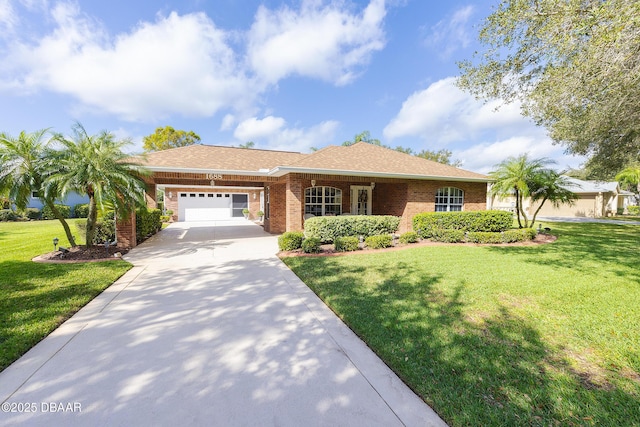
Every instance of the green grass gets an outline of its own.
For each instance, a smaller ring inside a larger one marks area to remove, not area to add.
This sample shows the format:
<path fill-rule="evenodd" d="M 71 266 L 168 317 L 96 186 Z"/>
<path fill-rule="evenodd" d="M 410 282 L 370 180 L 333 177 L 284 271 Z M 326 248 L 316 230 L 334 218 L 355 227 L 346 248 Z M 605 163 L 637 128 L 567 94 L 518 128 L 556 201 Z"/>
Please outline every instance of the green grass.
<path fill-rule="evenodd" d="M 60 245 L 70 247 L 61 225 L 57 220 L 43 221 L 0 223 L 0 370 L 4 369 L 55 329 L 59 325 L 95 297 L 127 271 L 132 266 L 124 261 L 113 261 L 97 263 L 57 264 L 41 264 L 30 261 L 34 256 L 53 251 L 52 239 L 56 237 L 60 238 Z M 71 230 L 75 233 L 75 220 L 69 220 Z"/>
<path fill-rule="evenodd" d="M 410 248 L 402 251 L 334 257 L 291 257 L 284 260 L 393 370 L 452 426 L 481 425 L 596 425 L 601 426 L 640 425 L 640 270 L 638 262 L 640 227 L 631 225 L 546 223 L 559 238 L 555 243 L 536 246 L 445 246 Z"/>

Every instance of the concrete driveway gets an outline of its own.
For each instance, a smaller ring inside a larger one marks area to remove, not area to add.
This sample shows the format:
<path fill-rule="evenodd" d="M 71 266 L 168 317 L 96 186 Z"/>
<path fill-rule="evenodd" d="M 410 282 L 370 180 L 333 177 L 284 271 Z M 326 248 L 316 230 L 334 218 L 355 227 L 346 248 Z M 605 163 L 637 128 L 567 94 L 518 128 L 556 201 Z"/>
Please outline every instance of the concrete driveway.
<path fill-rule="evenodd" d="M 275 255 L 278 240 L 247 220 L 173 224 L 129 253 L 126 258 L 135 265 L 128 273 L 0 375 L 0 425 L 81 426 L 243 426 L 266 425 L 291 426 L 416 426 L 445 425 L 438 416 L 399 380 Z"/>

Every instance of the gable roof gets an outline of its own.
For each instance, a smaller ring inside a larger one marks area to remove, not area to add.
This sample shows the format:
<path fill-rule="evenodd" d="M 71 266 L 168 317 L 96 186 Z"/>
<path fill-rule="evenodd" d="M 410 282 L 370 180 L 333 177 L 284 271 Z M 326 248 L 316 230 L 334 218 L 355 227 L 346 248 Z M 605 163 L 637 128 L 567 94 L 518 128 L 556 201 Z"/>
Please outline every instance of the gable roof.
<path fill-rule="evenodd" d="M 569 183 L 568 189 L 575 193 L 594 193 L 607 192 L 620 193 L 618 183 L 619 182 L 591 181 L 581 180 L 576 178 L 565 176 L 565 177 Z"/>
<path fill-rule="evenodd" d="M 296 152 L 250 149 L 217 146 L 193 145 L 150 153 L 139 160 L 152 171 L 197 172 L 203 171 L 252 175 L 282 176 L 288 173 L 308 173 L 338 175 L 465 181 L 490 181 L 487 176 L 363 142 L 348 146 L 329 146 L 310 154 L 305 154 Z"/>

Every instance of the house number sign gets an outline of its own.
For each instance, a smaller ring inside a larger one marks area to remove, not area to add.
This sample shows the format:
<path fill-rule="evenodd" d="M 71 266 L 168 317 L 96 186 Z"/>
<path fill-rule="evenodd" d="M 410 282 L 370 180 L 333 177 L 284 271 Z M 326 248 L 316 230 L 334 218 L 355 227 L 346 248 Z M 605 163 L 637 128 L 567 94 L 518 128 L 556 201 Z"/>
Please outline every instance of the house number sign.
<path fill-rule="evenodd" d="M 206 175 L 208 180 L 221 180 L 223 179 L 223 175 L 221 174 L 212 174 L 210 173 Z"/>

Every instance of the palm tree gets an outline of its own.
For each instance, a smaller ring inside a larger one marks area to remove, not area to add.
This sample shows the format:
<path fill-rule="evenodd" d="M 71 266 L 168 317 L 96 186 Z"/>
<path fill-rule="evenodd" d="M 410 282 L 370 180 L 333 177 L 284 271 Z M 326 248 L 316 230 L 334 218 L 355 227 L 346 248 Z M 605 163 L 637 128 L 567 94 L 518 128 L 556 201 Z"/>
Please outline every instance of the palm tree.
<path fill-rule="evenodd" d="M 96 135 L 89 135 L 79 122 L 72 127 L 73 134 L 71 139 L 57 134 L 56 139 L 62 144 L 63 148 L 54 159 L 59 169 L 57 173 L 49 177 L 47 184 L 59 187 L 64 195 L 73 191 L 89 196 L 89 208 L 86 231 L 86 246 L 92 245 L 94 239 L 98 207 L 102 208 L 109 202 L 115 205 L 117 215 L 123 215 L 131 211 L 134 203 L 141 205 L 145 204 L 144 191 L 146 186 L 142 178 L 150 173 L 140 165 L 132 161 L 121 149 L 131 141 L 125 140 L 116 140 L 112 133 L 103 131 Z"/>
<path fill-rule="evenodd" d="M 546 166 L 554 162 L 545 158 L 529 160 L 527 152 L 517 157 L 510 157 L 498 164 L 495 170 L 488 174 L 494 181 L 491 190 L 492 195 L 496 195 L 504 197 L 514 195 L 516 200 L 516 213 L 519 227 L 523 229 L 522 218 L 524 221 L 524 227 L 529 227 L 528 218 L 523 207 L 523 200 L 530 195 L 530 191 L 529 184 L 533 182 L 533 178 L 547 169 Z"/>
<path fill-rule="evenodd" d="M 541 201 L 533 216 L 530 227 L 534 226 L 537 215 L 546 201 L 551 202 L 556 209 L 563 204 L 573 205 L 578 197 L 571 189 L 572 183 L 568 178 L 550 169 L 542 171 L 533 178 L 529 185 L 530 196 L 532 203 Z"/>
<path fill-rule="evenodd" d="M 371 137 L 370 133 L 367 129 L 359 134 L 355 135 L 353 141 L 345 141 L 341 144 L 344 146 L 350 146 L 355 144 L 359 142 L 364 142 L 369 143 L 374 145 L 383 146 L 380 140 Z"/>
<path fill-rule="evenodd" d="M 640 164 L 637 164 L 629 166 L 616 175 L 615 179 L 622 185 L 628 188 L 636 187 L 638 194 L 640 194 Z M 640 197 L 638 200 L 640 204 Z"/>
<path fill-rule="evenodd" d="M 43 205 L 47 206 L 62 225 L 68 240 L 72 247 L 76 246 L 75 240 L 65 219 L 55 205 L 55 200 L 62 196 L 55 186 L 45 188 L 44 183 L 46 177 L 53 172 L 46 160 L 51 154 L 50 146 L 52 139 L 47 137 L 49 130 L 44 129 L 30 133 L 23 131 L 16 138 L 4 133 L 0 134 L 0 189 L 4 190 L 8 196 L 15 204 L 18 209 L 25 209 L 32 192 L 36 193 Z"/>

